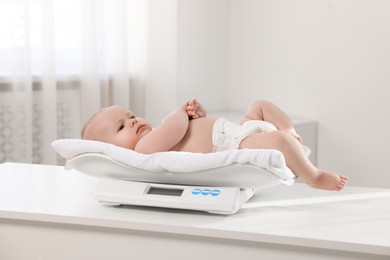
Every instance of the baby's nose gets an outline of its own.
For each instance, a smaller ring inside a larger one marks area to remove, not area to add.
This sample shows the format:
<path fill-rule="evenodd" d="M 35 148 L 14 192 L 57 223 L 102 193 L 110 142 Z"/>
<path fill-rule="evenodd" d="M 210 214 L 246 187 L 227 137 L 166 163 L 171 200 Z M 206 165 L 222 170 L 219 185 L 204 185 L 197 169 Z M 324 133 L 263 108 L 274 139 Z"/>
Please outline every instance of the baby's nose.
<path fill-rule="evenodd" d="M 131 118 L 130 121 L 130 125 L 133 126 L 137 123 L 137 119 L 135 118 Z"/>

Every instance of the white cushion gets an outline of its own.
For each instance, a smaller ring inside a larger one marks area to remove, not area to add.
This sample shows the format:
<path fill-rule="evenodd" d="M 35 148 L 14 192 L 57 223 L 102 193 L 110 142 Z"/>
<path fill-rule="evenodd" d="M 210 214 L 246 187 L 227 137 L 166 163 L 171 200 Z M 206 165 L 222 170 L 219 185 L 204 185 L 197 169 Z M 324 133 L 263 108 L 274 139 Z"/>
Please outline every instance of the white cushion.
<path fill-rule="evenodd" d="M 291 171 L 286 165 L 284 157 L 282 153 L 276 150 L 264 149 L 246 149 L 202 154 L 204 153 L 176 152 L 162 152 L 150 154 L 141 154 L 134 151 L 103 142 L 78 139 L 58 139 L 51 144 L 54 150 L 69 161 L 84 154 L 103 154 L 117 162 L 129 166 L 131 170 L 138 169 L 142 171 L 153 172 L 157 172 L 180 173 L 180 174 L 202 172 L 213 169 L 230 166 L 239 164 L 246 165 L 268 171 L 283 182 L 290 184 L 294 182 L 295 175 Z M 240 173 L 235 172 L 236 175 Z"/>

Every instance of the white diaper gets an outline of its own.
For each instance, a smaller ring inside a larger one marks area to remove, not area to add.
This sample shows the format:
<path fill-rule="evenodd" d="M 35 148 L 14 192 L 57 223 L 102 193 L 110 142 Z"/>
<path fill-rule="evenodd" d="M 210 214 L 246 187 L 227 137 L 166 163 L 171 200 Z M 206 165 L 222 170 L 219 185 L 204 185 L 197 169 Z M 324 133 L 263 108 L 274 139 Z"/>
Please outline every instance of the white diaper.
<path fill-rule="evenodd" d="M 278 129 L 272 124 L 268 122 L 259 120 L 253 120 L 247 121 L 241 125 L 231 122 L 223 118 L 220 118 L 215 121 L 213 128 L 212 138 L 213 146 L 213 152 L 227 151 L 232 150 L 238 149 L 241 141 L 247 137 L 256 133 L 270 132 Z"/>

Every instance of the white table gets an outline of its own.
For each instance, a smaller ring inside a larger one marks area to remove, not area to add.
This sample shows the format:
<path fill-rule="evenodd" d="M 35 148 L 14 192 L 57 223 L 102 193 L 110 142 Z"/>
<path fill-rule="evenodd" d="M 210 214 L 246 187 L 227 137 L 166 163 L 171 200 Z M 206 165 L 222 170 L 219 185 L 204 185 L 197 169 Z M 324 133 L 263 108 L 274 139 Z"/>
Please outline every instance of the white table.
<path fill-rule="evenodd" d="M 73 171 L 65 171 L 63 167 L 12 163 L 0 164 L 0 259 L 10 260 L 15 259 L 138 259 L 234 259 L 247 257 L 267 259 L 390 259 L 390 190 L 358 187 L 349 187 L 342 192 L 330 192 L 311 189 L 303 184 L 297 183 L 290 187 L 283 185 L 260 192 L 235 215 L 225 216 L 191 211 L 138 207 L 112 207 L 99 205 L 93 198 L 93 191 L 98 179 Z"/>

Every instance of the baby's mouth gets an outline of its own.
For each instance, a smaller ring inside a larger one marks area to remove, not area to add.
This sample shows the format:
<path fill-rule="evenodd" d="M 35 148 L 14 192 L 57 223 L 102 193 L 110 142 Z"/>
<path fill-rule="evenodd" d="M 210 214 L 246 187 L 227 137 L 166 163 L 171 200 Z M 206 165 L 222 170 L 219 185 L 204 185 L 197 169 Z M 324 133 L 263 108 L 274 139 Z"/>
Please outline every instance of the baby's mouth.
<path fill-rule="evenodd" d="M 141 129 L 142 131 L 142 128 L 146 125 L 139 125 L 136 132 L 138 134 Z"/>

